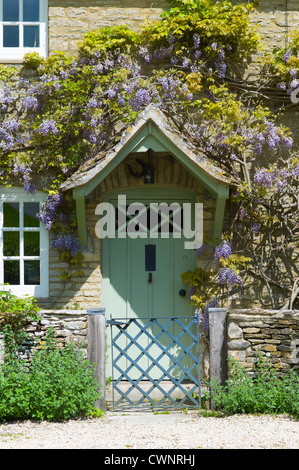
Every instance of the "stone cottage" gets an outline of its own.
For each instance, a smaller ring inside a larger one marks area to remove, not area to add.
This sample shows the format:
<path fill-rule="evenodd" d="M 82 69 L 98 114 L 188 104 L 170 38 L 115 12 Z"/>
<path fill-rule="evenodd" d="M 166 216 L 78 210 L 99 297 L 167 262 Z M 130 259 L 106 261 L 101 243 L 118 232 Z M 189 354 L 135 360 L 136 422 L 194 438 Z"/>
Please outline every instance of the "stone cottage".
<path fill-rule="evenodd" d="M 35 216 L 47 196 L 41 189 L 33 195 L 25 194 L 22 188 L 0 188 L 0 284 L 9 283 L 12 292 L 18 295 L 34 295 L 45 310 L 43 317 L 44 327 L 50 321 L 55 325 L 61 337 L 86 339 L 86 309 L 104 307 L 108 317 L 135 317 L 193 315 L 180 274 L 196 266 L 195 250 L 184 250 L 184 244 L 188 238 L 175 238 L 175 220 L 169 224 L 167 237 L 130 237 L 100 238 L 96 230 L 100 214 L 97 209 L 101 203 L 109 203 L 119 211 L 119 196 L 125 197 L 124 209 L 125 225 L 130 223 L 130 215 L 125 212 L 131 203 L 142 203 L 145 211 L 145 233 L 147 229 L 149 202 L 162 203 L 196 204 L 204 203 L 203 218 L 204 230 L 218 240 L 221 236 L 229 194 L 230 181 L 220 170 L 212 165 L 179 136 L 176 130 L 159 110 L 148 106 L 109 154 L 99 155 L 98 160 L 71 177 L 62 188 L 73 193 L 83 260 L 80 268 L 83 275 L 70 277 L 63 282 L 59 278 L 62 269 L 67 269 L 58 252 L 51 246 L 48 232 Z M 120 1 L 74 0 L 0 0 L 0 64 L 21 64 L 25 52 L 34 51 L 46 57 L 54 51 L 74 52 L 83 35 L 91 30 L 105 26 L 127 24 L 137 32 L 143 19 L 156 19 L 170 5 L 164 0 L 135 2 L 131 0 Z M 229 314 L 228 343 L 231 353 L 250 368 L 257 349 L 272 354 L 273 362 L 285 371 L 298 360 L 295 353 L 298 335 L 298 314 L 250 309 L 244 298 L 243 310 L 232 310 Z M 269 46 L 284 45 L 289 31 L 298 27 L 299 13 L 299 1 L 277 2 L 262 1 L 252 17 L 252 22 L 259 25 L 264 40 Z M 297 125 L 289 112 L 286 116 L 287 123 L 296 131 Z"/>

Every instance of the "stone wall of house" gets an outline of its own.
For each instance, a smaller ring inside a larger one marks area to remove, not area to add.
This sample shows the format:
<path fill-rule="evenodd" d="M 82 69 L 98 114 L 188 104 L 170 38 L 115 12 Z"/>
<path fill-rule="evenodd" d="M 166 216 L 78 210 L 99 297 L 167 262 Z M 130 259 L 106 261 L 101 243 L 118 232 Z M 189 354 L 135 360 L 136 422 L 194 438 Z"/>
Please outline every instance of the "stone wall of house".
<path fill-rule="evenodd" d="M 78 41 L 83 40 L 83 35 L 91 30 L 95 30 L 101 27 L 126 24 L 134 30 L 139 31 L 143 20 L 156 20 L 164 10 L 171 8 L 167 0 L 142 0 L 138 2 L 131 0 L 88 0 L 84 2 L 77 0 L 49 0 L 49 52 L 56 50 L 71 52 L 76 50 Z M 287 33 L 298 27 L 299 13 L 299 0 L 280 1 L 262 0 L 257 7 L 256 12 L 251 13 L 251 21 L 257 25 L 260 33 L 267 44 L 273 46 L 280 46 L 285 45 Z M 232 0 L 233 4 L 247 3 L 243 0 Z"/>
<path fill-rule="evenodd" d="M 154 20 L 158 19 L 163 10 L 169 7 L 167 0 L 142 0 L 136 3 L 134 0 L 88 0 L 84 2 L 77 0 L 66 0 L 62 1 L 54 0 L 49 0 L 49 53 L 58 50 L 73 53 L 77 48 L 77 43 L 83 39 L 84 34 L 92 30 L 107 26 L 122 25 L 126 24 L 132 29 L 136 31 L 140 30 L 140 26 L 144 20 Z"/>
<path fill-rule="evenodd" d="M 299 373 L 299 311 L 289 311 L 258 309 L 237 309 L 228 311 L 227 322 L 227 338 L 228 354 L 234 358 L 249 371 L 253 370 L 258 351 L 264 356 L 269 358 L 276 370 L 278 375 L 283 375 L 288 373 L 292 367 Z"/>

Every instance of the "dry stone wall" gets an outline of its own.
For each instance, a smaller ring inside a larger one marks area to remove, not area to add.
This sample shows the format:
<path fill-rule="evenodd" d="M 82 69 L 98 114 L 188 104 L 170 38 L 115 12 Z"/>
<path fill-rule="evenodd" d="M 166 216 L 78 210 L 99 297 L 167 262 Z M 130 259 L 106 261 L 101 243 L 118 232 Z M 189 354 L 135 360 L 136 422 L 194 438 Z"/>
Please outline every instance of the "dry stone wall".
<path fill-rule="evenodd" d="M 283 375 L 288 373 L 291 368 L 299 372 L 299 311 L 290 311 L 255 309 L 237 309 L 228 311 L 227 342 L 228 354 L 234 358 L 249 371 L 253 371 L 255 361 L 259 352 L 270 360 L 277 371 L 278 375 Z"/>
<path fill-rule="evenodd" d="M 28 340 L 23 346 L 20 357 L 27 361 L 30 360 L 30 357 L 40 344 L 42 345 L 44 341 L 49 328 L 53 328 L 58 346 L 62 347 L 71 342 L 81 347 L 85 350 L 87 355 L 88 332 L 87 323 L 87 310 L 42 310 L 40 313 L 40 321 L 34 321 L 27 326 L 26 331 L 28 334 Z"/>
<path fill-rule="evenodd" d="M 288 375 L 289 371 L 292 369 L 299 373 L 299 311 L 284 311 L 260 309 L 239 309 L 227 311 L 227 354 L 234 358 L 240 365 L 245 367 L 248 373 L 253 373 L 255 362 L 259 352 L 270 360 L 277 372 L 278 376 Z M 40 315 L 40 321 L 30 323 L 27 328 L 29 339 L 23 346 L 21 356 L 25 361 L 29 361 L 32 354 L 40 342 L 43 344 L 46 334 L 51 326 L 54 330 L 58 345 L 61 347 L 70 342 L 80 345 L 88 356 L 88 315 L 87 310 L 41 310 Z M 209 377 L 209 353 L 208 342 L 201 342 L 200 360 L 201 366 L 201 377 L 205 379 Z M 4 337 L 0 334 L 0 363 L 4 358 Z"/>

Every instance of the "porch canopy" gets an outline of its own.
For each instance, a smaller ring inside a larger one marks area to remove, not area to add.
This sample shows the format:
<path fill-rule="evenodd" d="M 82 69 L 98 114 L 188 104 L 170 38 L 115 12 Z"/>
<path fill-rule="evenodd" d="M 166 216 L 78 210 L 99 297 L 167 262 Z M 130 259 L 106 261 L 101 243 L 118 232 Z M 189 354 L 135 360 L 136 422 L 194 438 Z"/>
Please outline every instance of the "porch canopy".
<path fill-rule="evenodd" d="M 118 165 L 131 153 L 145 152 L 151 149 L 154 152 L 168 152 L 180 162 L 199 182 L 216 200 L 216 205 L 213 234 L 215 240 L 220 239 L 222 231 L 225 207 L 225 203 L 229 196 L 230 179 L 203 155 L 198 153 L 194 147 L 182 137 L 179 131 L 155 105 L 149 105 L 138 117 L 133 125 L 125 129 L 121 138 L 115 146 L 85 163 L 61 186 L 61 190 L 72 190 L 76 206 L 79 239 L 81 246 L 86 246 L 87 240 L 85 206 L 85 197 L 89 195 L 107 176 Z"/>

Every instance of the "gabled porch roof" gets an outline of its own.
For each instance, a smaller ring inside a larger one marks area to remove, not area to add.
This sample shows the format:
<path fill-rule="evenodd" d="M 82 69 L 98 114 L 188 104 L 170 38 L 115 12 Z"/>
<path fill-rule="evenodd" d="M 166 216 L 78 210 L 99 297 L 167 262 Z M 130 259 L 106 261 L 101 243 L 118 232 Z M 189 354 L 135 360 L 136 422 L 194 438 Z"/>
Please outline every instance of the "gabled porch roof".
<path fill-rule="evenodd" d="M 73 196 L 76 201 L 79 235 L 82 246 L 86 244 L 85 197 L 93 191 L 116 166 L 131 153 L 144 152 L 151 149 L 155 152 L 167 152 L 173 155 L 200 183 L 206 190 L 216 197 L 216 209 L 214 229 L 214 239 L 221 236 L 225 206 L 225 202 L 229 195 L 230 178 L 226 175 L 203 155 L 198 153 L 194 147 L 182 137 L 179 131 L 155 105 L 149 105 L 138 117 L 134 124 L 125 129 L 119 142 L 111 149 L 98 155 L 84 164 L 62 185 L 60 189 L 73 191 Z"/>

